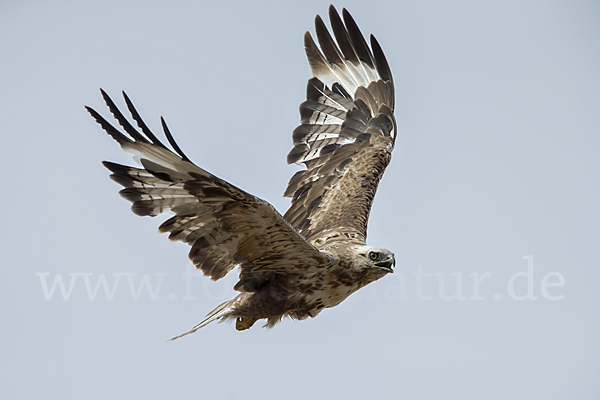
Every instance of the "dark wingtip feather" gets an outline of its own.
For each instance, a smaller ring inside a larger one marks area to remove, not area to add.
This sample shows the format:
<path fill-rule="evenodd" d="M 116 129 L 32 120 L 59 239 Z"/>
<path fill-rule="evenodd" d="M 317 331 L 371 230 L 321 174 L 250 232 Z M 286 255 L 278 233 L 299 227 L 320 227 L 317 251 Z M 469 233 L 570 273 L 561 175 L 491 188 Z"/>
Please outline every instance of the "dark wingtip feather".
<path fill-rule="evenodd" d="M 122 146 L 127 143 L 131 143 L 132 141 L 120 132 L 105 119 L 97 112 L 92 108 L 88 106 L 85 106 L 86 109 L 95 120 L 105 131 L 107 133 L 114 139 Z"/>
<path fill-rule="evenodd" d="M 102 163 L 105 167 L 111 171 L 110 178 L 117 183 L 126 188 L 130 188 L 134 186 L 133 184 L 136 179 L 130 175 L 130 172 L 133 168 L 119 164 L 113 163 L 114 162 L 103 161 Z"/>
<path fill-rule="evenodd" d="M 307 39 L 308 41 L 310 36 L 311 36 L 309 31 L 308 30 L 306 31 L 305 32 L 303 37 L 305 46 L 306 46 Z"/>
<path fill-rule="evenodd" d="M 145 123 L 137 111 L 132 102 L 125 92 L 126 91 L 121 91 L 124 98 L 129 111 L 139 127 L 141 128 L 143 133 L 149 138 L 152 143 L 158 146 L 166 149 L 166 146 L 156 137 Z"/>
<path fill-rule="evenodd" d="M 85 105 L 84 106 L 84 107 L 89 114 L 91 114 L 92 117 L 94 117 L 94 114 L 98 114 L 97 113 L 92 107 Z"/>
<path fill-rule="evenodd" d="M 359 63 L 358 58 L 350 42 L 346 28 L 343 23 L 341 18 L 339 14 L 332 4 L 329 9 L 329 16 L 332 30 L 337 41 L 339 47 L 346 60 L 352 62 L 356 67 Z"/>
<path fill-rule="evenodd" d="M 168 141 L 180 157 L 185 161 L 191 162 L 189 158 L 185 155 L 178 145 L 174 139 L 174 138 L 170 132 L 163 117 L 161 115 L 161 122 L 163 129 Z"/>
<path fill-rule="evenodd" d="M 134 140 L 146 143 L 150 142 L 134 128 L 124 116 L 120 111 L 114 102 L 110 97 L 104 90 L 100 89 L 105 102 L 108 107 L 110 111 L 118 122 L 123 128 Z"/>
<path fill-rule="evenodd" d="M 340 66 L 344 65 L 341 55 L 340 51 L 335 43 L 322 19 L 318 15 L 315 21 L 315 29 L 321 50 L 327 60 L 331 63 L 336 64 Z"/>
<path fill-rule="evenodd" d="M 125 172 L 131 168 L 123 165 L 108 161 L 103 161 L 102 163 L 104 167 L 110 170 L 111 172 L 116 173 L 121 173 Z"/>
<path fill-rule="evenodd" d="M 305 52 L 312 72 L 314 76 L 318 76 L 322 74 L 327 74 L 330 70 L 329 63 L 325 60 L 324 56 L 319 49 L 313 39 L 311 34 L 307 31 L 304 36 L 304 40 Z"/>
<path fill-rule="evenodd" d="M 376 67 L 379 74 L 383 80 L 388 80 L 393 83 L 392 73 L 384 53 L 380 45 L 374 35 L 371 34 L 370 37 L 371 46 L 373 51 Z"/>
<path fill-rule="evenodd" d="M 369 48 L 365 40 L 363 35 L 354 19 L 348 11 L 344 8 L 342 12 L 345 24 L 350 40 L 355 51 L 359 59 L 367 64 L 370 68 L 375 68 L 373 57 Z"/>

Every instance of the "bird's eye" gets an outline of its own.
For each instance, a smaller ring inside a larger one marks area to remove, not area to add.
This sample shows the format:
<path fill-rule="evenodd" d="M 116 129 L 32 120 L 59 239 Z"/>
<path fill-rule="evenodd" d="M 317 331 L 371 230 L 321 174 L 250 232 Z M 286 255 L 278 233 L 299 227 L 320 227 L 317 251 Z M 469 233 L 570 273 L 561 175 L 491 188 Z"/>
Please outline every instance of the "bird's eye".
<path fill-rule="evenodd" d="M 374 260 L 373 261 L 378 259 L 378 254 L 375 252 L 369 252 L 368 256 L 370 260 Z"/>

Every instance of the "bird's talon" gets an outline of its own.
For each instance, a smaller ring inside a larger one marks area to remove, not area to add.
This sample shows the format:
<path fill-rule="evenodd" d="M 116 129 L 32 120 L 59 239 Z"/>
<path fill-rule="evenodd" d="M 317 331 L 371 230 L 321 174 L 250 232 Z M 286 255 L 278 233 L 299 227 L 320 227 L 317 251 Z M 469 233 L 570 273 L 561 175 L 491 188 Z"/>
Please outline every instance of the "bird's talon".
<path fill-rule="evenodd" d="M 244 330 L 248 329 L 255 323 L 256 319 L 252 317 L 238 317 L 236 320 L 236 329 L 239 330 Z"/>

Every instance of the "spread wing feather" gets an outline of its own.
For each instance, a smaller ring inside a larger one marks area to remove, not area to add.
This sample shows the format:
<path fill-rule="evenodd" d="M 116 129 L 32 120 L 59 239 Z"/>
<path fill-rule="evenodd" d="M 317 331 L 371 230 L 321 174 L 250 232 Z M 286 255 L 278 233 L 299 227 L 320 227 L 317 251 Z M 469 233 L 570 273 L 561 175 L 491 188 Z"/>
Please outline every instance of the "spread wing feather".
<path fill-rule="evenodd" d="M 305 238 L 314 244 L 322 243 L 331 238 L 342 237 L 365 242 L 367 223 L 373 198 L 383 173 L 390 161 L 396 134 L 396 124 L 394 116 L 394 89 L 391 71 L 381 48 L 374 37 L 370 37 L 371 49 L 350 14 L 344 9 L 343 20 L 332 5 L 329 14 L 335 42 L 319 15 L 315 20 L 315 28 L 320 48 L 316 45 L 309 32 L 305 33 L 305 48 L 313 76 L 307 85 L 307 100 L 300 105 L 301 125 L 294 130 L 293 137 L 294 147 L 288 155 L 288 163 L 306 164 L 307 169 L 298 172 L 290 180 L 283 196 L 292 197 L 291 207 L 284 216 Z"/>
<path fill-rule="evenodd" d="M 195 265 L 214 280 L 220 279 L 236 266 L 240 264 L 240 280 L 235 288 L 241 291 L 254 291 L 279 276 L 291 277 L 308 273 L 315 269 L 330 266 L 333 261 L 330 256 L 321 253 L 309 243 L 267 202 L 242 190 L 202 169 L 191 162 L 176 144 L 165 123 L 161 118 L 163 129 L 168 140 L 175 152 L 168 149 L 150 130 L 140 117 L 128 97 L 124 94 L 126 104 L 142 132 L 138 131 L 123 115 L 106 93 L 101 91 L 110 111 L 127 134 L 122 133 L 91 108 L 85 107 L 107 133 L 115 139 L 124 150 L 138 155 L 143 169 L 107 162 L 103 164 L 112 172 L 111 178 L 124 187 L 119 194 L 133 203 L 131 211 L 140 216 L 156 216 L 166 212 L 176 214 L 159 226 L 160 233 L 169 233 L 169 239 L 188 243 L 191 247 L 189 257 Z"/>

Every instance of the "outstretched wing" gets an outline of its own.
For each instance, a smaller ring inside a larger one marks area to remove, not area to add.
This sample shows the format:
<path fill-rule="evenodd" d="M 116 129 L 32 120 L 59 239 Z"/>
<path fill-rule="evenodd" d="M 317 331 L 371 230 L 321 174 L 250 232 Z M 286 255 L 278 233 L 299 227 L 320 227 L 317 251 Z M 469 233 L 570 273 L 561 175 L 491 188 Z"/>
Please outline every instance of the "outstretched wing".
<path fill-rule="evenodd" d="M 162 124 L 166 137 L 177 154 L 168 149 L 150 130 L 141 118 L 128 97 L 123 93 L 127 105 L 142 134 L 129 123 L 106 93 L 102 91 L 104 99 L 114 117 L 129 136 L 122 133 L 90 107 L 85 107 L 104 130 L 118 142 L 124 150 L 139 155 L 142 168 L 136 168 L 108 162 L 103 163 L 112 173 L 111 178 L 124 187 L 119 194 L 133 203 L 131 211 L 140 216 L 156 216 L 165 212 L 175 213 L 158 228 L 161 233 L 169 232 L 169 240 L 182 241 L 191 245 L 190 258 L 195 265 L 214 280 L 220 279 L 240 263 L 240 280 L 235 289 L 242 291 L 254 291 L 278 275 L 304 274 L 317 267 L 323 267 L 332 264 L 330 256 L 321 253 L 296 232 L 270 204 L 201 169 L 190 161 L 177 145 L 161 117 Z"/>
<path fill-rule="evenodd" d="M 288 163 L 306 164 L 307 169 L 298 172 L 291 179 L 283 196 L 292 197 L 292 205 L 284 216 L 306 239 L 315 244 L 324 243 L 328 238 L 343 237 L 365 242 L 367 223 L 373 198 L 382 175 L 390 161 L 396 134 L 396 123 L 393 115 L 394 105 L 394 91 L 392 75 L 384 55 L 376 39 L 371 35 L 371 50 L 351 15 L 343 9 L 344 23 L 332 5 L 328 11 L 336 42 L 331 36 L 321 18 L 317 16 L 315 22 L 320 51 L 308 31 L 305 35 L 306 54 L 314 77 L 308 81 L 307 100 L 300 105 L 301 125 L 294 130 L 293 137 L 294 147 L 288 155 Z"/>

